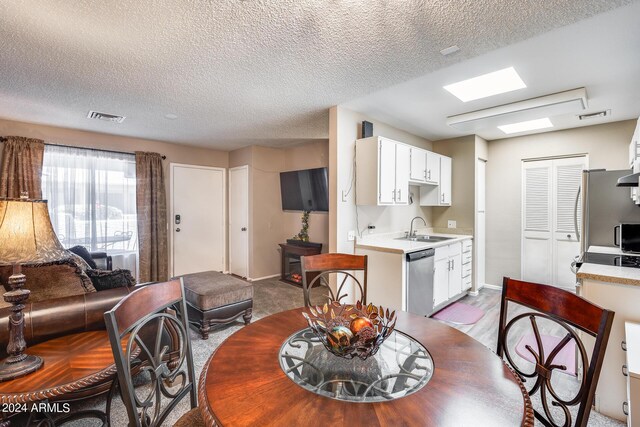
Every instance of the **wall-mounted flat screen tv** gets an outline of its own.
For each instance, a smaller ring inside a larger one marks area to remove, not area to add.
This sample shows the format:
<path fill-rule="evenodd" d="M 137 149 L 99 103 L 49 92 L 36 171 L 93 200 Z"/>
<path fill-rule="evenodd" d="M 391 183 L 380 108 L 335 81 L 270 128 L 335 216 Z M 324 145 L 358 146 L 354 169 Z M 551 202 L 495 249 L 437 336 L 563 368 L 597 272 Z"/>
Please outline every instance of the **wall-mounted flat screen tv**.
<path fill-rule="evenodd" d="M 284 172 L 280 173 L 280 178 L 282 209 L 288 211 L 323 211 L 328 212 L 328 181 L 327 168 L 317 168 L 304 170 Z"/>

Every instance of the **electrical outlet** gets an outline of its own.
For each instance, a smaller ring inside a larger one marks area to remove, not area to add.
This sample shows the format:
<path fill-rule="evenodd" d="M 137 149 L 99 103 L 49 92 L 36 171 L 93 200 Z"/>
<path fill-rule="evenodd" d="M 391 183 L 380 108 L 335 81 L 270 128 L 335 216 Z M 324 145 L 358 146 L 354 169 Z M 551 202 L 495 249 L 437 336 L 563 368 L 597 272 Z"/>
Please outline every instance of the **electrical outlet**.
<path fill-rule="evenodd" d="M 348 241 L 353 241 L 355 240 L 356 232 L 354 230 L 350 230 L 349 232 L 348 230 Z"/>
<path fill-rule="evenodd" d="M 457 222 L 454 220 L 448 220 L 448 228 L 456 228 Z"/>

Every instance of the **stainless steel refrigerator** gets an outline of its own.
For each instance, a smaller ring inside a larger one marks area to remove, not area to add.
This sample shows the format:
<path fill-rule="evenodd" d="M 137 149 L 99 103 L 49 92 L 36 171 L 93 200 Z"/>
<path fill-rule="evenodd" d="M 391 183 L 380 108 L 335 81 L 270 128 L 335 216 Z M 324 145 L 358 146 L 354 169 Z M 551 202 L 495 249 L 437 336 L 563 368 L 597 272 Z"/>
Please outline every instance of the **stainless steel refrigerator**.
<path fill-rule="evenodd" d="M 589 246 L 614 246 L 614 227 L 622 222 L 640 223 L 640 208 L 631 200 L 629 187 L 616 187 L 617 179 L 630 174 L 629 170 L 617 170 L 609 171 L 601 169 L 584 171 L 582 178 L 582 220 L 580 237 L 581 247 L 581 255 L 588 251 Z"/>

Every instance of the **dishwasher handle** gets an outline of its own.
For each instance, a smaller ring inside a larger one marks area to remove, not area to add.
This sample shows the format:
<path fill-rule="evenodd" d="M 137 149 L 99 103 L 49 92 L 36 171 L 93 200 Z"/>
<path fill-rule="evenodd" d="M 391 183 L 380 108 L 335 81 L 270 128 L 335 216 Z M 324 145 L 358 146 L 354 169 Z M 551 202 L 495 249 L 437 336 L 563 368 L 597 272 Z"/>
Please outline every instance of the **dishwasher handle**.
<path fill-rule="evenodd" d="M 411 262 L 420 260 L 425 258 L 432 257 L 435 255 L 435 249 L 425 249 L 427 250 L 423 250 L 409 253 L 406 254 L 406 258 L 407 262 Z"/>

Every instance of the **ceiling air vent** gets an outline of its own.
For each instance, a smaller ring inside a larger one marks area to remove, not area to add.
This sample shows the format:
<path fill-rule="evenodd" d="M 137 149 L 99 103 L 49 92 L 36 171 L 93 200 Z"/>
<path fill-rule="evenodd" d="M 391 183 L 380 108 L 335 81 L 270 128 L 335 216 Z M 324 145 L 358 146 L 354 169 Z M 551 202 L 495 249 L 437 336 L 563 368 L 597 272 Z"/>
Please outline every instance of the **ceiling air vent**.
<path fill-rule="evenodd" d="M 581 121 L 582 120 L 605 117 L 609 116 L 611 114 L 611 110 L 605 110 L 597 112 L 586 114 L 579 115 L 578 117 Z"/>
<path fill-rule="evenodd" d="M 114 114 L 103 113 L 95 111 L 89 111 L 87 118 L 94 119 L 116 123 L 121 123 L 125 120 L 125 116 L 113 115 Z"/>

